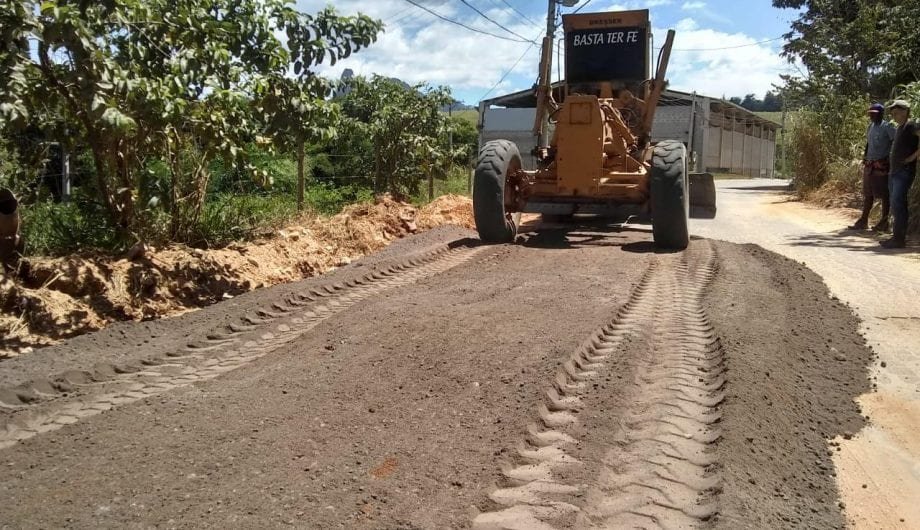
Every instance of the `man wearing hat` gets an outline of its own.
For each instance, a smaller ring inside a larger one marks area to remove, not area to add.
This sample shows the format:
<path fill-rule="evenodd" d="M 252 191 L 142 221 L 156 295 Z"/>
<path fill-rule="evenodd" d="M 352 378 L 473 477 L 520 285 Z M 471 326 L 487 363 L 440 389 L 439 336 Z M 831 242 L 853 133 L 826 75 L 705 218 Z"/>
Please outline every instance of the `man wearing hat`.
<path fill-rule="evenodd" d="M 903 248 L 905 244 L 909 213 L 908 206 L 908 197 L 910 188 L 916 176 L 917 160 L 920 155 L 920 127 L 918 123 L 909 121 L 910 113 L 910 106 L 907 101 L 898 99 L 892 102 L 888 108 L 897 127 L 889 158 L 890 166 L 889 181 L 890 197 L 894 220 L 892 238 L 881 242 L 882 246 L 886 248 Z"/>
<path fill-rule="evenodd" d="M 847 228 L 854 230 L 865 230 L 868 226 L 870 212 L 876 199 L 880 200 L 882 207 L 880 221 L 872 229 L 878 231 L 887 231 L 890 205 L 888 184 L 889 170 L 889 156 L 896 130 L 894 126 L 883 119 L 884 109 L 883 105 L 876 103 L 871 105 L 868 111 L 870 121 L 867 132 L 867 140 L 863 160 L 863 186 L 864 202 L 861 217 L 852 225 Z"/>

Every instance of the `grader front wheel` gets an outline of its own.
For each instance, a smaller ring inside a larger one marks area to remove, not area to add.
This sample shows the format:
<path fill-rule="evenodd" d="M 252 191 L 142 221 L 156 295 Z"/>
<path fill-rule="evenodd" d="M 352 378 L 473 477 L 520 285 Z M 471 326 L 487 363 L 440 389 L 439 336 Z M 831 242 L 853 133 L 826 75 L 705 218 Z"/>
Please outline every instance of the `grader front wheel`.
<path fill-rule="evenodd" d="M 650 179 L 653 237 L 656 245 L 661 248 L 679 250 L 685 249 L 689 243 L 688 219 L 689 209 L 688 179 L 686 159 L 686 149 L 682 143 L 669 140 L 661 142 L 654 146 Z"/>
<path fill-rule="evenodd" d="M 486 143 L 481 150 L 474 177 L 473 202 L 474 217 L 477 230 L 482 241 L 492 243 L 513 242 L 517 229 L 516 217 L 508 211 L 507 204 L 513 203 L 514 187 L 509 178 L 521 168 L 521 158 L 517 146 L 512 142 L 505 140 L 494 140 Z"/>

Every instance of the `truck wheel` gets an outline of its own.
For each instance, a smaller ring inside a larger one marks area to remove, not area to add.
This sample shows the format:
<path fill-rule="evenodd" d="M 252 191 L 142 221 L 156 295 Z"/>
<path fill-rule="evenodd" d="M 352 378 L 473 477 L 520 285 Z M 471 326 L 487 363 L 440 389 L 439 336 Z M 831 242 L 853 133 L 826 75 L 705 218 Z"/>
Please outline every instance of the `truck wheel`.
<path fill-rule="evenodd" d="M 512 142 L 505 140 L 494 140 L 486 143 L 481 150 L 474 177 L 473 200 L 474 217 L 477 230 L 482 241 L 492 243 L 512 242 L 516 234 L 517 224 L 513 215 L 507 211 L 506 204 L 512 202 L 514 190 L 508 182 L 508 176 L 521 169 L 521 158 L 517 146 Z"/>
<path fill-rule="evenodd" d="M 689 205 L 686 158 L 686 149 L 682 143 L 671 140 L 659 142 L 654 146 L 650 179 L 651 204 L 653 235 L 655 243 L 659 248 L 681 250 L 686 248 L 689 243 L 688 221 Z"/>

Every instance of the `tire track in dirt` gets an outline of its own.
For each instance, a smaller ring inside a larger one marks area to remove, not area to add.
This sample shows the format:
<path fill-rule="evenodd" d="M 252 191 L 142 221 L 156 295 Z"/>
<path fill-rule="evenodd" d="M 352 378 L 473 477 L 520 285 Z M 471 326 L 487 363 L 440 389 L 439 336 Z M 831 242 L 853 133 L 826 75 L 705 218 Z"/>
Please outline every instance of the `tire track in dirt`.
<path fill-rule="evenodd" d="M 720 483 L 711 445 L 720 437 L 718 425 L 725 381 L 721 346 L 702 307 L 703 292 L 713 277 L 717 257 L 708 242 L 680 254 L 656 256 L 630 298 L 612 321 L 589 337 L 559 368 L 537 412 L 538 421 L 530 426 L 517 455 L 516 465 L 501 470 L 507 486 L 493 491 L 489 496 L 499 509 L 476 515 L 472 528 L 501 530 L 571 528 L 693 528 L 717 515 Z M 589 396 L 599 387 L 591 382 L 603 377 L 616 357 L 638 351 L 635 386 L 628 408 L 617 418 L 605 418 L 617 435 L 591 442 L 600 445 L 593 460 L 578 456 L 591 454 L 579 449 L 585 438 L 584 414 Z"/>
<path fill-rule="evenodd" d="M 0 429 L 0 450 L 40 434 L 53 431 L 106 411 L 177 388 L 212 379 L 252 362 L 294 341 L 324 321 L 360 302 L 388 290 L 401 287 L 444 272 L 476 257 L 484 247 L 457 246 L 448 245 L 426 254 L 353 279 L 295 294 L 228 325 L 224 329 L 188 343 L 186 347 L 155 358 L 146 359 L 135 365 L 98 365 L 91 371 L 69 371 L 53 379 L 35 382 L 24 388 L 0 389 L 0 411 L 5 417 Z"/>

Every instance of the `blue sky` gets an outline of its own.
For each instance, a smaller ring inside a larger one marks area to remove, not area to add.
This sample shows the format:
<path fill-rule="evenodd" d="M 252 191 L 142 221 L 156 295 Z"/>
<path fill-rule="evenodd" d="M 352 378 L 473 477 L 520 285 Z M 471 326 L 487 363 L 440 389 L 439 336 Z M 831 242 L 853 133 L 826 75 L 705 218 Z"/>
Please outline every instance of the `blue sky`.
<path fill-rule="evenodd" d="M 546 0 L 466 0 L 504 29 L 482 16 L 459 0 L 414 0 L 435 13 L 482 31 L 504 36 L 510 40 L 480 34 L 447 22 L 404 0 L 298 0 L 297 5 L 302 11 L 313 12 L 331 4 L 342 14 L 353 14 L 359 11 L 383 20 L 387 27 L 377 43 L 335 66 L 319 69 L 325 75 L 337 78 L 346 67 L 361 75 L 378 74 L 402 79 L 407 82 L 450 86 L 457 99 L 473 105 L 480 99 L 531 87 L 536 76 L 539 53 L 538 46 L 515 41 L 514 34 L 530 38 L 542 37 L 546 10 Z M 799 74 L 799 69 L 778 56 L 784 40 L 773 40 L 787 32 L 796 12 L 772 8 L 770 0 L 591 0 L 582 12 L 650 8 L 656 42 L 662 42 L 666 29 L 677 29 L 669 76 L 672 88 L 719 97 L 742 96 L 752 92 L 761 97 L 783 73 Z M 563 12 L 570 12 L 577 8 L 563 8 Z"/>

